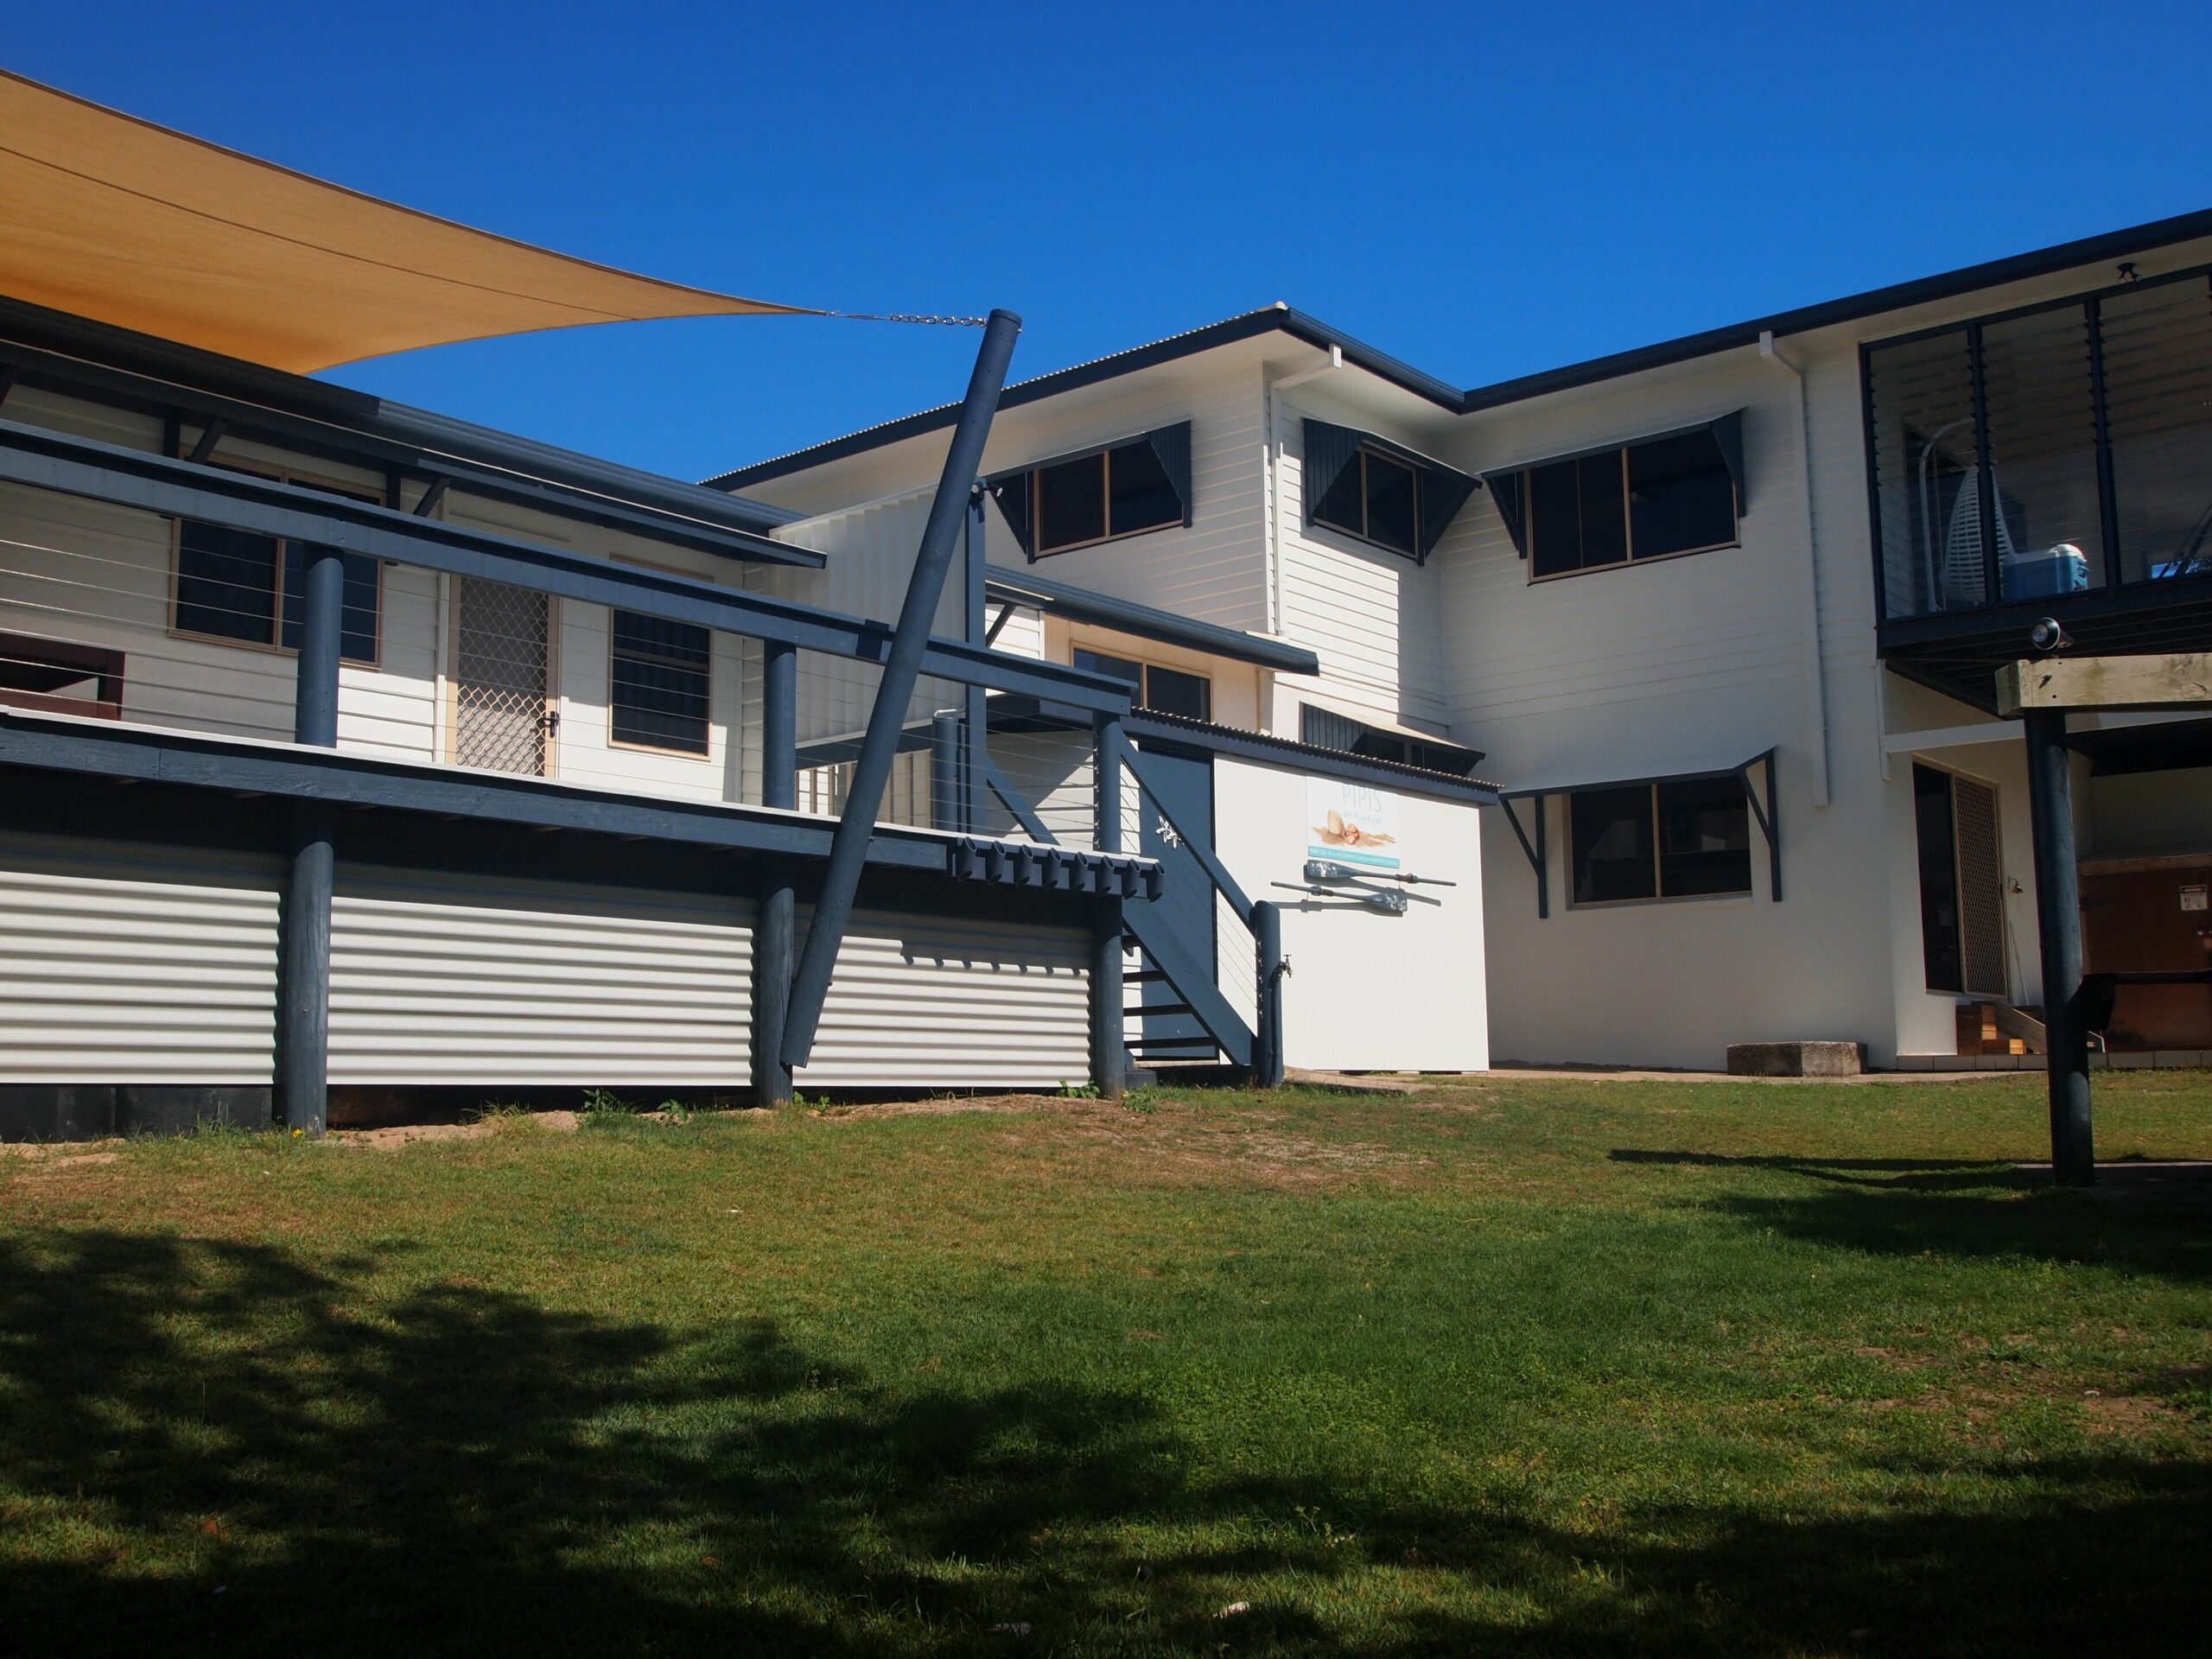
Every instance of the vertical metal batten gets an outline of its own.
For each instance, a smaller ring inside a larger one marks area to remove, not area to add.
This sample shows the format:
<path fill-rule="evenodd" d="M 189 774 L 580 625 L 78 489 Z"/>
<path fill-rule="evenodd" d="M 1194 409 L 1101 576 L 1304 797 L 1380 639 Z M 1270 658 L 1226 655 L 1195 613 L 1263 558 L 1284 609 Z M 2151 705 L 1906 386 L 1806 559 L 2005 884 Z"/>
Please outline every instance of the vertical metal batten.
<path fill-rule="evenodd" d="M 789 1104 L 793 1089 L 791 1072 L 782 1058 L 782 1038 L 787 1018 L 796 939 L 796 892 L 793 869 L 788 860 L 762 860 L 753 937 L 752 1073 L 755 1098 L 766 1107 Z M 798 649 L 788 643 L 764 642 L 761 791 L 763 805 L 792 810 L 797 805 L 796 723 Z"/>
<path fill-rule="evenodd" d="M 2024 715 L 2044 1001 L 2054 1179 L 2063 1185 L 2088 1186 L 2094 1182 L 2094 1163 L 2087 1039 L 2078 1005 L 2082 957 L 2069 751 L 2066 742 L 2066 715 L 2063 711 L 2033 710 Z"/>
<path fill-rule="evenodd" d="M 1285 969 L 1281 944 L 1281 907 L 1272 901 L 1258 900 L 1251 906 L 1251 927 L 1255 941 L 1257 999 L 1252 1071 L 1254 1085 L 1264 1088 L 1279 1087 L 1286 1078 L 1281 980 Z"/>
<path fill-rule="evenodd" d="M 2100 530 L 2103 543 L 2105 586 L 2117 588 L 2123 581 L 2113 458 L 2110 442 L 2108 403 L 2103 349 L 2101 300 L 2093 296 L 2085 305 L 2091 374 Z"/>
<path fill-rule="evenodd" d="M 1093 1083 L 1103 1098 L 1121 1099 L 1124 1094 L 1128 1067 L 1124 1037 L 1125 967 L 1122 902 L 1119 896 L 1102 893 L 1096 901 L 1090 979 L 1090 1059 Z M 1122 776 L 1125 730 L 1119 717 L 1103 714 L 1096 718 L 1094 771 L 1095 842 L 1099 852 L 1116 853 L 1122 849 Z"/>
<path fill-rule="evenodd" d="M 278 993 L 278 1106 L 286 1126 L 320 1136 L 327 1128 L 331 912 L 334 882 L 334 814 L 326 805 L 308 803 L 296 810 L 283 921 Z M 336 549 L 310 546 L 306 551 L 301 636 L 296 666 L 295 741 L 304 746 L 336 747 L 340 668 L 342 653 L 344 559 Z"/>
<path fill-rule="evenodd" d="M 835 836 L 809 934 L 794 976 L 781 1057 L 788 1065 L 803 1066 L 810 1055 L 900 736 L 905 712 L 914 690 L 997 401 L 1020 325 L 1014 313 L 995 309 L 990 315 L 944 466 Z"/>

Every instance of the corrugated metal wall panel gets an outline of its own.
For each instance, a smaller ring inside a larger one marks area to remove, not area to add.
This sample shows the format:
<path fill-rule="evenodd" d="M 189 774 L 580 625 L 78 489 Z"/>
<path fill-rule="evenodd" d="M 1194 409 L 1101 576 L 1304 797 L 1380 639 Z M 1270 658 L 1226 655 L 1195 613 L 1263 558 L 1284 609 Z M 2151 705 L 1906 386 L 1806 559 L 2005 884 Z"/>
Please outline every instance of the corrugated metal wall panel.
<path fill-rule="evenodd" d="M 863 910 L 855 912 L 831 984 L 812 1061 L 798 1076 L 800 1087 L 1047 1088 L 1088 1079 L 1086 938 L 1079 929 L 1056 929 Z M 802 942 L 811 912 L 801 911 Z"/>
<path fill-rule="evenodd" d="M 733 897 L 660 894 L 540 882 L 468 879 L 351 866 L 341 868 L 334 903 L 330 1078 L 334 1084 L 741 1087 L 749 1083 L 751 901 Z"/>
<path fill-rule="evenodd" d="M 273 1077 L 280 874 L 274 860 L 130 844 L 0 835 L 0 1082 L 267 1084 Z"/>

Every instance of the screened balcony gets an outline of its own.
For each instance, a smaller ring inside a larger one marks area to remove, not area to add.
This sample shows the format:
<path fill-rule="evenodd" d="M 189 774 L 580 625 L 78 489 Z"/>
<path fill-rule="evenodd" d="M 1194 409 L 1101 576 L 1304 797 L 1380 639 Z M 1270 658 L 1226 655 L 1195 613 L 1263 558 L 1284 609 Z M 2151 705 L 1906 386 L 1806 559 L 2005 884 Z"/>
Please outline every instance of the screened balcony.
<path fill-rule="evenodd" d="M 2212 577 L 2212 274 L 2200 269 L 1868 346 L 1863 353 L 1866 415 L 1873 485 L 1876 580 L 1885 623 L 2035 605 L 2057 614 L 2109 608 L 2082 596 L 2132 591 L 2155 610 L 2162 594 L 2196 595 L 2192 578 Z"/>

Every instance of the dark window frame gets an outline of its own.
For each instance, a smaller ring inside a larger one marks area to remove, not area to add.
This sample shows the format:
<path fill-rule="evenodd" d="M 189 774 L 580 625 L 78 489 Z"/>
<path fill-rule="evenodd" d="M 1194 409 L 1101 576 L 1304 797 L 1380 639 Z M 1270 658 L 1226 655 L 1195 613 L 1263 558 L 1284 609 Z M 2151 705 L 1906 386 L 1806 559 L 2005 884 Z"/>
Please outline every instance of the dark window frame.
<path fill-rule="evenodd" d="M 1607 910 L 1657 905 L 1674 905 L 1750 899 L 1757 897 L 1751 835 L 1757 826 L 1743 773 L 1726 771 L 1637 784 L 1592 785 L 1564 791 L 1563 828 L 1567 906 L 1570 910 Z M 1665 892 L 1666 853 L 1660 798 L 1662 790 L 1726 779 L 1735 785 L 1735 803 L 1744 816 L 1745 886 L 1687 893 Z M 1574 818 L 1576 801 L 1586 796 L 1620 793 L 1634 790 L 1646 798 L 1650 841 L 1651 893 L 1614 899 L 1583 899 L 1579 896 Z"/>
<path fill-rule="evenodd" d="M 1019 470 L 1027 477 L 1027 502 L 1032 561 L 1190 525 L 1192 510 L 1188 500 L 1181 500 L 1177 516 L 1118 531 L 1114 528 L 1113 456 L 1123 451 L 1152 448 L 1152 440 L 1148 435 L 1109 445 L 1090 452 L 1048 461 Z M 1100 486 L 1101 521 L 1104 532 L 1096 537 L 1047 545 L 1043 541 L 1046 474 L 1090 461 L 1096 461 L 1101 468 Z M 1167 481 L 1173 492 L 1174 481 L 1171 475 Z"/>
<path fill-rule="evenodd" d="M 1999 882 L 2000 952 L 2009 939 L 2010 918 L 2000 907 L 2007 880 L 2004 868 L 2003 796 L 1999 785 L 1976 774 L 1916 755 L 1911 760 L 1915 810 L 1916 889 L 1919 898 L 1924 984 L 1927 994 L 1963 999 L 2013 995 L 2009 982 L 1970 987 L 1967 864 L 1961 832 L 1958 785 L 1962 782 L 1989 794 L 1994 836 L 1991 851 Z M 1955 969 L 1948 976 L 1956 984 L 1938 983 L 1936 921 L 1929 907 L 1942 896 L 1929 892 L 1929 849 L 1922 840 L 1921 785 L 1923 776 L 1941 781 L 1945 824 L 1944 861 L 1950 912 L 1942 944 Z M 2012 963 L 2007 960 L 1999 969 L 2008 982 Z"/>
<path fill-rule="evenodd" d="M 1712 431 L 1709 425 L 1657 434 L 1592 450 L 1534 463 L 1517 470 L 1522 532 L 1527 550 L 1527 583 L 1530 585 L 1612 570 L 1647 566 L 1742 546 L 1743 499 L 1724 450 L 1715 437 L 1715 449 L 1730 480 L 1732 533 L 1726 538 L 1659 553 L 1637 554 L 1635 544 L 1635 511 L 1631 491 L 1631 453 L 1636 449 Z M 1620 486 L 1620 526 L 1623 553 L 1621 558 L 1542 573 L 1539 572 L 1538 517 L 1534 474 L 1559 467 L 1575 466 L 1611 454 L 1617 460 Z"/>
<path fill-rule="evenodd" d="M 609 747 L 665 755 L 686 760 L 712 762 L 714 744 L 713 683 L 714 631 L 702 626 L 672 622 L 610 607 L 608 617 L 607 701 L 607 742 Z M 618 736 L 618 662 L 625 659 L 682 673 L 696 673 L 702 710 L 698 718 L 702 738 L 697 748 Z M 665 654 L 632 649 L 625 652 L 619 645 L 620 619 L 627 616 L 656 626 L 691 631 L 704 636 L 704 650 L 696 664 Z"/>
<path fill-rule="evenodd" d="M 1071 666 L 1083 666 L 1075 658 L 1085 653 L 1096 660 L 1125 665 L 1137 670 L 1136 695 L 1132 700 L 1133 708 L 1169 713 L 1173 717 L 1192 718 L 1211 724 L 1213 674 L 1128 655 L 1117 650 L 1109 651 L 1080 642 L 1071 642 Z M 1177 675 L 1196 681 L 1203 689 L 1204 713 L 1197 717 L 1157 709 L 1150 700 L 1150 676 L 1155 671 Z M 1093 668 L 1091 671 L 1106 673 L 1114 677 L 1122 677 L 1108 669 Z"/>
<path fill-rule="evenodd" d="M 245 534 L 271 545 L 270 632 L 266 640 L 202 631 L 184 626 L 179 619 L 186 518 L 174 518 L 170 519 L 170 547 L 167 632 L 172 638 L 297 658 L 298 646 L 283 644 L 289 569 L 293 538 L 229 531 L 226 526 L 212 526 L 231 534 Z M 242 460 L 217 454 L 210 463 L 225 468 L 380 506 L 385 498 L 373 488 L 273 463 Z M 372 620 L 372 654 L 366 658 L 341 653 L 342 664 L 382 671 L 384 561 L 370 558 L 375 578 Z M 368 556 L 346 553 L 348 560 Z"/>
<path fill-rule="evenodd" d="M 1421 466 L 1363 442 L 1354 453 L 1359 467 L 1360 525 L 1357 527 L 1322 516 L 1324 498 L 1314 501 L 1308 523 L 1396 556 L 1414 559 L 1420 563 L 1422 531 L 1427 520 L 1427 487 Z M 1412 488 L 1413 521 L 1409 543 L 1403 547 L 1379 539 L 1369 532 L 1373 516 L 1368 470 L 1370 461 L 1379 461 L 1408 475 Z"/>
<path fill-rule="evenodd" d="M 2212 264 L 2202 264 L 2114 283 L 1992 312 L 1960 317 L 1938 324 L 1859 340 L 1858 349 L 1862 435 L 1877 622 L 1929 614 L 1974 613 L 2013 604 L 2062 604 L 2065 596 L 2021 601 L 1996 597 L 1955 613 L 1890 610 L 1882 529 L 1884 515 L 1877 453 L 1872 357 L 1885 349 L 1958 333 L 1969 337 L 1969 370 L 1978 385 L 1983 374 L 1982 329 L 2045 313 L 2079 308 L 2086 315 L 2092 355 L 2092 389 L 2101 526 L 2104 540 L 2102 578 L 2088 592 L 2146 586 L 2171 577 L 2148 576 L 2125 581 L 2126 557 L 2116 524 L 2118 504 L 2112 470 L 2112 450 L 2104 417 L 2110 389 L 2102 359 L 2100 305 L 2104 300 L 2191 281 L 2208 284 L 2208 304 L 2212 304 Z M 1974 422 L 1977 455 L 1988 454 L 1986 410 L 1978 410 Z M 1993 512 L 1983 513 L 1986 537 L 1995 537 Z"/>

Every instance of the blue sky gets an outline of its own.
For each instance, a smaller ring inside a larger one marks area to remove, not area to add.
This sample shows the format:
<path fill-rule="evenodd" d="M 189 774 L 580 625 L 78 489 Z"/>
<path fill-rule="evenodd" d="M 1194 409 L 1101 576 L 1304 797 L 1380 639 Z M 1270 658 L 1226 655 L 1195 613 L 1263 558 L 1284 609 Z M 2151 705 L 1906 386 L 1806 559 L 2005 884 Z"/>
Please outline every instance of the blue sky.
<path fill-rule="evenodd" d="M 1014 373 L 1027 377 L 1283 299 L 1456 384 L 1475 384 L 2212 204 L 2211 7 L 2159 5 L 1204 7 L 581 5 L 76 5 L 14 10 L 0 62 L 70 91 L 354 187 L 507 234 L 657 275 L 786 302 L 847 309 L 976 313 L 1004 304 L 1027 320 Z M 691 478 L 957 397 L 975 346 L 973 332 L 817 320 L 713 320 L 597 328 L 441 348 L 338 370 L 331 378 L 406 401 Z"/>

